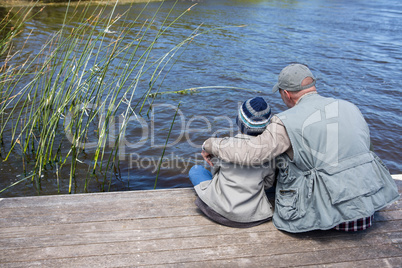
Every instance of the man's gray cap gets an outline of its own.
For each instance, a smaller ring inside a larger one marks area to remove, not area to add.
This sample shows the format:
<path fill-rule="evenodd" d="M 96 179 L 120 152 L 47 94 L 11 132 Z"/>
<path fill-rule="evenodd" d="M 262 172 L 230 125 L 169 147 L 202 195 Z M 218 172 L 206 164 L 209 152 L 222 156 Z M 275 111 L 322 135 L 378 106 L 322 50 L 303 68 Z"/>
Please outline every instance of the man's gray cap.
<path fill-rule="evenodd" d="M 281 89 L 289 91 L 298 91 L 309 88 L 315 85 L 316 80 L 311 72 L 308 67 L 302 64 L 290 64 L 283 69 L 280 73 L 278 77 L 278 81 L 273 88 L 271 92 L 275 92 Z M 301 85 L 303 80 L 308 77 L 311 77 L 313 80 L 313 82 L 307 85 L 303 86 Z"/>

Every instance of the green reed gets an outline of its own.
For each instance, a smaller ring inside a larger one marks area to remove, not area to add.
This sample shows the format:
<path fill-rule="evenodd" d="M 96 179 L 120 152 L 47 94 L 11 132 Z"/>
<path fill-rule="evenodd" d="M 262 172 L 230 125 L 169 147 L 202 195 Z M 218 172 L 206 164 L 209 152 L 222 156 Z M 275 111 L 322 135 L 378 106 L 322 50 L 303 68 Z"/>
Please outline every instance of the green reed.
<path fill-rule="evenodd" d="M 130 116 L 140 116 L 148 98 L 155 98 L 156 94 L 151 95 L 155 90 L 156 82 L 166 77 L 175 61 L 176 53 L 183 50 L 198 33 L 193 33 L 166 53 L 158 56 L 154 51 L 154 46 L 169 28 L 192 8 L 185 10 L 175 18 L 171 18 L 175 3 L 158 27 L 154 24 L 155 18 L 161 14 L 162 1 L 150 20 L 140 22 L 140 16 L 147 9 L 147 4 L 135 19 L 127 18 L 128 12 L 114 15 L 117 2 L 109 12 L 106 6 L 86 6 L 79 12 L 77 7 L 68 6 L 61 28 L 45 41 L 37 54 L 28 56 L 19 66 L 13 65 L 13 60 L 24 55 L 24 46 L 18 49 L 12 45 L 16 35 L 24 31 L 24 24 L 35 15 L 33 7 L 23 9 L 15 13 L 10 13 L 0 24 L 1 29 L 0 54 L 5 60 L 0 70 L 0 152 L 4 162 L 16 154 L 22 159 L 24 177 L 0 192 L 29 179 L 35 183 L 38 193 L 45 172 L 50 170 L 56 174 L 58 191 L 60 192 L 60 170 L 69 169 L 68 193 L 72 193 L 77 167 L 81 162 L 80 157 L 87 149 L 89 140 L 94 140 L 90 150 L 94 150 L 93 159 L 86 161 L 90 173 L 103 176 L 102 190 L 106 190 L 107 180 L 110 188 L 110 172 L 118 168 L 118 154 Z M 113 136 L 111 130 L 118 114 L 123 115 L 117 135 Z M 119 26 L 114 37 L 110 38 L 108 31 L 118 22 Z M 139 87 L 144 88 L 145 83 L 146 92 L 139 97 L 136 92 Z M 12 22 L 14 27 L 12 31 L 7 30 L 7 25 Z M 133 35 L 132 30 L 135 26 L 139 31 Z M 72 18 L 81 22 L 74 24 Z M 107 143 L 113 137 L 114 142 Z M 25 42 L 30 42 L 27 35 Z M 74 29 L 67 25 L 75 25 Z M 86 177 L 85 190 L 88 181 Z M 114 73 L 114 69 L 121 70 Z"/>

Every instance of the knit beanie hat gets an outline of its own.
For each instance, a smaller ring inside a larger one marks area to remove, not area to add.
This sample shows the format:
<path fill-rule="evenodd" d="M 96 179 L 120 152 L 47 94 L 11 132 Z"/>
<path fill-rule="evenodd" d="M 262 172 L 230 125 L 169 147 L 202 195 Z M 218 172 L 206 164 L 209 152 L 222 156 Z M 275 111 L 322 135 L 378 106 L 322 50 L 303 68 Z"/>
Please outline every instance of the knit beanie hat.
<path fill-rule="evenodd" d="M 256 136 L 262 133 L 265 129 L 269 122 L 271 114 L 271 109 L 266 101 L 261 97 L 255 97 L 244 102 L 239 109 L 238 115 L 236 118 L 236 122 L 238 126 L 240 131 L 244 134 Z"/>

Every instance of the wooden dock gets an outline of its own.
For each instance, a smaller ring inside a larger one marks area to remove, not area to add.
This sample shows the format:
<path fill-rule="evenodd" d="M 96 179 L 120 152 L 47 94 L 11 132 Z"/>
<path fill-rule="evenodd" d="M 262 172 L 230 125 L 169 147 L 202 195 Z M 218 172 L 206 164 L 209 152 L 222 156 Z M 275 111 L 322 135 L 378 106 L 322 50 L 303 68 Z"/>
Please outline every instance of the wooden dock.
<path fill-rule="evenodd" d="M 194 204 L 195 196 L 193 188 L 105 193 L 31 197 L 0 199 L 1 218 L 0 223 L 0 267 L 135 267 L 144 266 L 167 267 L 267 267 L 311 266 L 340 267 L 402 267 L 402 199 L 375 214 L 375 222 L 373 227 L 365 231 L 354 233 L 346 233 L 335 231 L 317 231 L 299 234 L 291 234 L 276 230 L 271 222 L 256 227 L 245 229 L 238 229 L 221 226 L 212 222 L 203 216 Z M 400 193 L 402 193 L 402 175 L 395 176 Z"/>

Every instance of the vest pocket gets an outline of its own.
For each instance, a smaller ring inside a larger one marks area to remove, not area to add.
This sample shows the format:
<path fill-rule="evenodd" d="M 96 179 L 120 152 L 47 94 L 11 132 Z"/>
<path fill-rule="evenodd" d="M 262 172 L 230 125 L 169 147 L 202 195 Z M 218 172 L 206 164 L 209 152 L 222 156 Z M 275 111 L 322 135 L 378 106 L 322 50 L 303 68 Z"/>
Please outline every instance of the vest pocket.
<path fill-rule="evenodd" d="M 284 220 L 293 220 L 298 219 L 304 216 L 305 215 L 305 211 L 300 207 L 301 205 L 298 189 L 287 189 L 285 190 L 279 190 L 279 194 L 277 194 L 276 203 L 276 209 L 279 216 L 281 218 Z"/>
<path fill-rule="evenodd" d="M 283 184 L 291 184 L 297 178 L 290 172 L 289 163 L 288 161 L 285 157 L 281 156 L 280 156 L 276 158 L 277 163 L 277 167 L 279 171 L 277 177 L 278 182 L 282 183 Z"/>
<path fill-rule="evenodd" d="M 326 188 L 332 204 L 335 205 L 342 202 L 348 201 L 361 196 L 370 196 L 374 194 L 384 187 L 381 174 L 377 174 L 375 168 L 378 167 L 374 162 L 368 162 L 332 175 L 328 175 L 324 173 L 319 174 Z"/>

